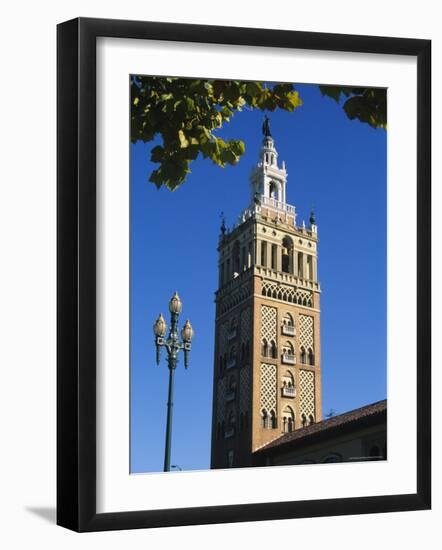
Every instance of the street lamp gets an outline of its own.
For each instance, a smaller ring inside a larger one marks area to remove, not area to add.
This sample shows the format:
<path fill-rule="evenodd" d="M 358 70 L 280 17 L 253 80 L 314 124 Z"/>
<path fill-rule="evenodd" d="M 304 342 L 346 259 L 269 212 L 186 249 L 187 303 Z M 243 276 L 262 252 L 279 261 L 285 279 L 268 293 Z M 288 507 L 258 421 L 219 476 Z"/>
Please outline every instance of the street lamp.
<path fill-rule="evenodd" d="M 170 471 L 171 438 L 172 424 L 173 392 L 174 374 L 178 361 L 178 355 L 179 351 L 183 350 L 185 367 L 187 370 L 188 364 L 189 353 L 191 349 L 191 343 L 194 333 L 189 320 L 186 321 L 181 332 L 182 341 L 179 340 L 178 331 L 178 321 L 179 315 L 182 309 L 182 303 L 176 291 L 169 303 L 169 310 L 171 314 L 171 324 L 168 338 L 164 339 L 167 332 L 167 325 L 162 314 L 160 314 L 153 327 L 155 336 L 156 352 L 156 361 L 158 366 L 160 362 L 160 352 L 162 347 L 166 348 L 168 360 L 169 376 L 167 411 L 166 437 L 165 448 L 164 471 Z"/>

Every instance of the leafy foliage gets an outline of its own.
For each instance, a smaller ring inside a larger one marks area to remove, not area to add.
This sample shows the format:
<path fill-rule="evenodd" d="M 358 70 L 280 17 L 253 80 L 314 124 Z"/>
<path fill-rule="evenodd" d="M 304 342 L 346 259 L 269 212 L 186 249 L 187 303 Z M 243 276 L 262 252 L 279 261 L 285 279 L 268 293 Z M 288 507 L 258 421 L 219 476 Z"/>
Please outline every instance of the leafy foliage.
<path fill-rule="evenodd" d="M 173 191 L 183 183 L 190 172 L 190 163 L 200 155 L 223 167 L 236 164 L 246 149 L 242 140 L 224 140 L 215 134 L 235 113 L 244 109 L 268 111 L 279 109 L 291 112 L 303 104 L 292 84 L 282 83 L 270 85 L 257 81 L 196 79 L 137 76 L 131 79 L 131 142 L 150 142 L 159 134 L 163 143 L 154 147 L 151 152 L 151 161 L 160 165 L 152 173 L 149 178 L 159 189 L 163 184 Z M 386 90 L 381 89 L 334 86 L 320 86 L 321 93 L 332 98 L 339 104 L 344 97 L 343 108 L 349 119 L 357 119 L 375 128 L 387 128 Z"/>
<path fill-rule="evenodd" d="M 349 119 L 357 119 L 362 122 L 367 123 L 374 128 L 387 128 L 387 95 L 385 89 L 377 88 L 357 88 L 338 86 L 319 86 L 323 95 L 331 97 L 339 104 L 342 97 L 347 98 L 342 106 Z"/>
<path fill-rule="evenodd" d="M 250 81 L 198 80 L 191 79 L 137 76 L 131 80 L 131 141 L 150 142 L 158 133 L 162 138 L 162 143 L 151 150 L 151 160 L 160 166 L 152 172 L 149 179 L 159 187 L 166 185 L 169 189 L 174 190 L 185 181 L 187 175 L 190 171 L 189 165 L 200 154 L 222 167 L 236 164 L 245 150 L 244 142 L 240 140 L 222 140 L 215 132 L 237 112 L 245 108 L 273 111 L 278 108 L 291 112 L 303 104 L 292 84 L 276 84 L 270 87 L 261 82 Z"/>

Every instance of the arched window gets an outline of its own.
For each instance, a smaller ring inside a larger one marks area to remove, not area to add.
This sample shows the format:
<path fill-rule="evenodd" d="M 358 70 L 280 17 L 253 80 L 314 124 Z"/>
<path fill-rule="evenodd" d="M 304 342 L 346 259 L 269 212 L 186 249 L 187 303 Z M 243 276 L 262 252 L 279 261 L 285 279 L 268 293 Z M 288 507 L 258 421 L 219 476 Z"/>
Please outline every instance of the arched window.
<path fill-rule="evenodd" d="M 290 313 L 286 313 L 283 317 L 282 322 L 282 334 L 293 337 L 296 333 L 295 332 L 294 320 L 291 314 Z M 288 296 L 290 302 L 291 298 L 292 299 L 291 295 Z"/>
<path fill-rule="evenodd" d="M 287 370 L 284 374 L 282 378 L 282 381 L 283 387 L 289 388 L 293 388 L 295 384 L 294 383 L 294 378 L 293 374 L 289 371 Z"/>
<path fill-rule="evenodd" d="M 296 363 L 295 356 L 295 350 L 293 344 L 289 341 L 287 341 L 283 346 L 282 351 L 282 355 L 281 357 L 282 363 L 294 365 Z"/>
<path fill-rule="evenodd" d="M 225 277 L 226 283 L 230 279 L 232 274 L 231 273 L 231 263 L 230 258 L 228 258 L 225 265 L 226 265 Z"/>
<path fill-rule="evenodd" d="M 312 349 L 310 348 L 309 347 L 308 354 L 308 364 L 313 366 L 314 364 L 314 354 Z"/>
<path fill-rule="evenodd" d="M 302 279 L 303 277 L 303 253 L 299 252 L 298 253 L 297 263 L 298 267 L 298 277 Z"/>
<path fill-rule="evenodd" d="M 284 355 L 293 356 L 294 354 L 294 348 L 293 344 L 289 341 L 286 341 L 284 345 L 283 346 L 283 353 Z"/>
<path fill-rule="evenodd" d="M 230 360 L 232 360 L 236 358 L 236 347 L 234 344 L 232 347 L 231 345 L 229 356 Z"/>
<path fill-rule="evenodd" d="M 301 423 L 304 428 L 307 424 L 307 419 L 305 414 L 303 413 L 301 416 Z"/>
<path fill-rule="evenodd" d="M 278 184 L 276 182 L 272 181 L 273 182 L 270 182 L 269 190 L 269 194 L 270 198 L 272 198 L 276 200 L 279 200 L 278 188 Z"/>
<path fill-rule="evenodd" d="M 275 341 L 272 340 L 270 344 L 270 353 L 272 358 L 277 358 L 277 349 Z"/>
<path fill-rule="evenodd" d="M 301 347 L 300 354 L 300 361 L 302 364 L 306 364 L 306 352 L 304 347 Z"/>
<path fill-rule="evenodd" d="M 282 271 L 286 273 L 293 273 L 293 261 L 294 247 L 293 242 L 291 238 L 287 236 L 285 236 L 282 242 L 282 262 L 281 260 Z"/>
<path fill-rule="evenodd" d="M 306 278 L 310 280 L 313 280 L 313 259 L 311 255 L 307 255 L 307 271 Z"/>
<path fill-rule="evenodd" d="M 265 267 L 267 266 L 267 243 L 266 241 L 262 241 L 261 244 L 261 265 Z"/>
<path fill-rule="evenodd" d="M 274 270 L 278 269 L 277 268 L 277 246 L 276 244 L 272 244 L 271 247 L 271 268 Z"/>
<path fill-rule="evenodd" d="M 263 409 L 261 415 L 261 417 L 262 427 L 266 429 L 267 427 L 268 429 L 269 421 L 269 420 L 267 412 L 265 409 Z"/>
<path fill-rule="evenodd" d="M 289 406 L 286 406 L 283 412 L 283 430 L 285 433 L 289 433 L 293 431 L 294 431 L 295 423 L 295 417 L 293 409 Z"/>
<path fill-rule="evenodd" d="M 271 429 L 275 429 L 277 427 L 276 416 L 275 412 L 273 409 L 270 414 L 270 427 Z"/>
<path fill-rule="evenodd" d="M 283 321 L 282 321 L 284 326 L 294 326 L 294 321 L 292 316 L 290 313 L 286 313 L 283 317 Z"/>
<path fill-rule="evenodd" d="M 315 424 L 314 423 L 314 419 L 313 415 L 309 415 L 308 421 L 309 425 Z"/>
<path fill-rule="evenodd" d="M 263 339 L 261 345 L 261 354 L 263 357 L 267 357 L 268 355 L 268 343 L 266 339 Z"/>

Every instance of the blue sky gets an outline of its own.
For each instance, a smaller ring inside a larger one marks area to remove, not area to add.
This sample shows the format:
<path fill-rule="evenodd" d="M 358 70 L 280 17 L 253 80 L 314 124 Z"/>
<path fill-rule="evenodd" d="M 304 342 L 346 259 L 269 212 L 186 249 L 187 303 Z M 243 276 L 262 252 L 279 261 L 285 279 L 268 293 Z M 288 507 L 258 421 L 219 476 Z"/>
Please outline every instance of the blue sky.
<path fill-rule="evenodd" d="M 147 177 L 156 166 L 149 161 L 151 148 L 157 143 L 131 145 L 131 233 L 131 472 L 161 471 L 163 466 L 168 374 L 164 354 L 160 367 L 156 366 L 152 325 L 161 311 L 169 322 L 168 302 L 174 291 L 178 291 L 183 302 L 180 327 L 188 317 L 195 330 L 189 370 L 185 370 L 182 360 L 176 371 L 171 463 L 185 470 L 209 468 L 214 336 L 214 293 L 217 287 L 217 247 L 221 210 L 225 213 L 228 226 L 232 226 L 241 210 L 249 204 L 249 172 L 257 160 L 262 138 L 261 129 L 263 113 L 259 111 L 242 111 L 218 132 L 221 137 L 244 139 L 247 151 L 236 166 L 223 169 L 199 157 L 191 166 L 192 172 L 185 183 L 173 193 L 166 189 L 157 190 Z M 314 205 L 319 237 L 318 276 L 322 287 L 321 306 L 321 338 L 324 415 L 332 408 L 337 414 L 386 398 L 386 132 L 347 118 L 341 107 L 329 98 L 322 97 L 316 85 L 296 85 L 305 104 L 293 113 L 279 112 L 269 113 L 272 131 L 280 161 L 285 160 L 288 172 L 287 202 L 296 206 L 299 221 L 308 219 L 310 208 Z"/>

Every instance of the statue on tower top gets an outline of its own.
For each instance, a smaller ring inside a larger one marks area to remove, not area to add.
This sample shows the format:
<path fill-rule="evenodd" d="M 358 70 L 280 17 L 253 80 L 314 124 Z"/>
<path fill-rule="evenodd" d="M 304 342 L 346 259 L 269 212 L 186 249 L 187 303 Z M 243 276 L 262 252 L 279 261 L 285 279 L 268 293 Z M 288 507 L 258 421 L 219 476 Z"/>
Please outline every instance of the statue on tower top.
<path fill-rule="evenodd" d="M 265 114 L 262 128 L 262 130 L 264 137 L 272 137 L 270 129 L 270 125 L 268 116 L 266 115 Z"/>
<path fill-rule="evenodd" d="M 221 220 L 221 225 L 220 229 L 221 233 L 223 236 L 225 235 L 227 230 L 225 221 L 225 217 L 224 212 L 221 212 L 220 216 Z"/>

